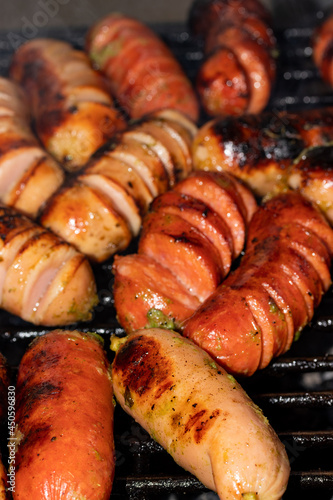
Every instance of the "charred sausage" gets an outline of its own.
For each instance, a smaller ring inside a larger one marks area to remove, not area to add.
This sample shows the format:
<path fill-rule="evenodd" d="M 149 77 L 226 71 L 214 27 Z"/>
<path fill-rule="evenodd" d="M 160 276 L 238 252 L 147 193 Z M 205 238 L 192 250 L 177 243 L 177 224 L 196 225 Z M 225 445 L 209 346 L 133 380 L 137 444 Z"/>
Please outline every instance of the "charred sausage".
<path fill-rule="evenodd" d="M 119 14 L 110 14 L 95 24 L 88 33 L 86 43 L 86 49 L 95 66 L 101 70 L 108 78 L 111 90 L 127 113 L 134 118 L 138 118 L 147 113 L 161 109 L 169 108 L 178 110 L 190 117 L 194 122 L 198 120 L 199 105 L 190 82 L 177 61 L 166 45 L 150 28 L 136 20 Z"/>
<path fill-rule="evenodd" d="M 132 333 L 117 352 L 112 367 L 114 393 L 122 408 L 149 432 L 151 436 L 167 450 L 178 464 L 193 474 L 208 488 L 217 492 L 221 500 L 238 500 L 242 499 L 277 500 L 281 498 L 286 488 L 290 469 L 285 449 L 259 408 L 255 405 L 236 381 L 214 362 L 210 356 L 177 333 L 163 329 L 145 329 Z"/>
<path fill-rule="evenodd" d="M 143 227 L 138 246 L 138 254 L 126 256 L 116 256 L 113 266 L 114 280 L 114 287 L 113 291 L 118 320 L 127 332 L 148 326 L 172 325 L 179 329 L 182 324 L 209 295 L 213 293 L 220 282 L 229 272 L 233 261 L 238 257 L 244 246 L 248 223 L 251 219 L 257 207 L 255 200 L 249 190 L 229 174 L 213 172 L 195 172 L 177 184 L 173 189 L 157 197 L 152 203 L 150 213 L 143 219 Z"/>
<path fill-rule="evenodd" d="M 204 109 L 210 116 L 240 115 L 247 113 L 259 113 L 265 108 L 269 100 L 275 79 L 276 68 L 273 53 L 275 46 L 275 38 L 267 20 L 269 15 L 259 1 L 244 2 L 231 2 L 223 0 L 200 0 L 195 2 L 191 8 L 189 22 L 193 32 L 202 36 L 204 40 L 205 59 L 200 68 L 197 78 L 197 89 Z"/>
<path fill-rule="evenodd" d="M 289 349 L 293 340 L 298 337 L 303 328 L 312 318 L 314 312 L 331 283 L 330 267 L 333 254 L 333 231 L 317 208 L 298 193 L 291 192 L 276 196 L 259 208 L 251 220 L 245 254 L 240 265 L 192 316 L 185 322 L 183 333 L 213 356 L 215 360 L 230 372 L 245 375 L 252 375 L 257 369 L 266 367 L 273 357 L 285 352 Z"/>
<path fill-rule="evenodd" d="M 121 115 L 114 105 L 111 97 L 100 75 L 91 68 L 88 57 L 81 51 L 74 49 L 69 43 L 58 40 L 40 38 L 27 42 L 18 49 L 14 55 L 10 71 L 11 77 L 24 87 L 30 99 L 37 132 L 40 139 L 47 150 L 67 169 L 71 171 L 77 170 L 86 163 L 94 152 L 120 129 L 125 127 L 125 122 Z"/>
<path fill-rule="evenodd" d="M 318 204 L 327 214 L 328 219 L 332 221 L 331 206 L 328 200 L 332 199 L 332 170 L 330 166 L 330 149 L 320 150 L 319 146 L 328 145 L 333 139 L 333 108 L 300 111 L 296 114 L 285 112 L 266 112 L 259 115 L 248 115 L 237 118 L 214 119 L 200 128 L 193 142 L 193 158 L 194 168 L 199 170 L 228 171 L 245 182 L 257 196 L 263 196 L 272 191 L 285 189 L 287 187 L 297 188 L 313 202 Z"/>
<path fill-rule="evenodd" d="M 52 331 L 34 340 L 24 355 L 19 367 L 17 386 L 16 434 L 18 446 L 16 456 L 17 467 L 15 492 L 13 496 L 14 500 L 27 499 L 27 491 L 35 500 L 87 498 L 94 500 L 108 500 L 111 493 L 115 463 L 113 433 L 113 410 L 111 374 L 106 355 L 100 341 L 92 334 L 75 331 Z"/>
<path fill-rule="evenodd" d="M 197 129 L 192 121 L 176 110 L 165 110 L 148 115 L 117 135 L 97 152 L 88 163 L 73 179 L 62 186 L 46 204 L 40 216 L 40 223 L 74 246 L 94 261 L 101 262 L 118 252 L 127 248 L 133 237 L 137 236 L 141 227 L 142 220 L 154 198 L 167 190 L 178 181 L 186 177 L 192 169 L 191 143 Z"/>
<path fill-rule="evenodd" d="M 87 259 L 70 245 L 36 224 L 23 215 L 8 207 L 2 206 L 0 212 L 1 243 L 0 248 L 0 304 L 2 308 L 16 315 L 29 322 L 51 326 L 60 326 L 91 318 L 93 307 L 97 301 L 95 279 L 91 268 Z"/>
<path fill-rule="evenodd" d="M 22 90 L 16 83 L 4 78 L 0 78 L 0 201 L 21 211 L 32 217 L 36 217 L 42 206 L 63 182 L 64 176 L 63 169 L 42 148 L 30 128 L 30 113 L 27 100 Z"/>

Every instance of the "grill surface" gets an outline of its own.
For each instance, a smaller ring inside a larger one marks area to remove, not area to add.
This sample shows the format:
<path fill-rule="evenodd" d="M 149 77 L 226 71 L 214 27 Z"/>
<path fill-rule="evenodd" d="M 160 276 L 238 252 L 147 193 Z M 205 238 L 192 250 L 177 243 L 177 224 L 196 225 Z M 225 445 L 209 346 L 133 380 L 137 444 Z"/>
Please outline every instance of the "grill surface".
<path fill-rule="evenodd" d="M 325 297 L 312 322 L 304 331 L 300 339 L 286 355 L 273 362 L 268 368 L 241 382 L 249 394 L 262 408 L 285 445 L 290 459 L 292 472 L 285 500 L 299 498 L 303 500 L 318 498 L 325 500 L 333 500 L 333 293 L 332 288 Z M 178 467 L 162 448 L 158 445 L 131 419 L 117 406 L 115 418 L 115 433 L 117 460 L 112 499 L 125 498 L 132 500 L 214 500 L 218 497 L 207 490 L 194 478 Z M 271 109 L 299 109 L 305 107 L 333 105 L 333 94 L 331 89 L 321 81 L 311 59 L 310 39 L 314 28 L 314 20 L 320 21 L 322 15 L 304 9 L 303 15 L 288 21 L 288 26 L 282 23 L 276 29 L 279 46 L 278 79 L 269 105 Z M 79 329 L 94 331 L 105 337 L 107 349 L 110 335 L 122 335 L 123 331 L 116 322 L 112 296 L 111 261 L 95 267 L 100 303 L 91 322 L 83 325 L 77 325 Z M 46 332 L 0 310 L 0 350 L 7 358 L 13 369 L 13 381 L 16 369 L 26 347 L 31 339 Z M 190 77 L 194 78 L 203 56 L 200 45 L 190 37 L 185 27 L 178 25 L 160 26 L 155 27 L 170 46 Z M 6 76 L 12 52 L 23 40 L 21 34 L 1 33 L 0 38 L 0 73 Z M 78 47 L 82 47 L 86 29 L 71 29 L 65 32 L 56 30 L 41 31 L 40 36 L 48 36 L 68 40 Z M 282 1 L 276 18 L 285 20 Z M 1 440 L 2 449 L 5 455 L 5 439 Z M 136 245 L 135 241 L 129 251 L 135 251 Z"/>

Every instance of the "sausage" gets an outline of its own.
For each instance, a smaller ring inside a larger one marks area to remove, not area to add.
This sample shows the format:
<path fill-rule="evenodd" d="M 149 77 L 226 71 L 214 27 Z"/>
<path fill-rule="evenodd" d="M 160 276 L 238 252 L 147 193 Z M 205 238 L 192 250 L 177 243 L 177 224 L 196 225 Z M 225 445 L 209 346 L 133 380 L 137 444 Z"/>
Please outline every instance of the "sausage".
<path fill-rule="evenodd" d="M 313 59 L 322 77 L 329 85 L 333 86 L 333 15 L 331 12 L 315 30 L 312 41 L 313 55 Z"/>
<path fill-rule="evenodd" d="M 271 17 L 269 12 L 259 0 L 246 0 L 246 2 L 242 0 L 236 2 L 232 0 L 194 0 L 192 3 L 189 14 L 189 25 L 192 33 L 197 36 L 206 37 L 214 24 L 217 18 L 220 20 L 231 17 L 236 20 L 239 19 L 246 20 L 250 18 L 260 19 L 266 23 L 271 23 Z"/>
<path fill-rule="evenodd" d="M 288 184 L 291 188 L 299 191 L 304 196 L 309 199 L 318 206 L 325 215 L 330 224 L 333 225 L 333 146 L 319 146 L 311 148 L 293 162 L 288 179 Z"/>
<path fill-rule="evenodd" d="M 138 245 L 138 254 L 123 256 L 116 255 L 113 265 L 114 280 L 113 293 L 118 321 L 127 332 L 148 326 L 171 325 L 180 330 L 183 323 L 216 288 L 229 272 L 233 262 L 239 255 L 243 248 L 248 224 L 257 208 L 256 202 L 250 191 L 229 174 L 212 172 L 195 172 L 176 184 L 173 189 L 160 195 L 152 202 L 149 213 L 143 218 L 143 228 Z"/>
<path fill-rule="evenodd" d="M 0 425 L 2 425 L 5 420 L 5 417 L 9 417 L 9 414 L 7 414 L 7 403 L 9 394 L 8 389 L 10 382 L 9 369 L 6 358 L 0 353 Z M 9 500 L 8 485 L 8 481 L 7 472 L 1 459 L 1 451 L 0 454 L 0 500 Z"/>
<path fill-rule="evenodd" d="M 15 83 L 6 78 L 0 78 L 0 107 L 1 111 L 0 126 L 0 201 L 21 211 L 32 217 L 36 217 L 42 206 L 63 182 L 64 176 L 63 170 L 40 146 L 30 127 L 30 113 L 26 97 L 20 87 Z"/>
<path fill-rule="evenodd" d="M 0 270 L 0 304 L 2 308 L 32 323 L 50 326 L 58 326 L 91 319 L 93 307 L 97 304 L 96 285 L 92 270 L 87 259 L 67 243 L 61 240 L 55 235 L 39 226 L 20 213 L 8 207 L 0 206 L 1 251 Z"/>
<path fill-rule="evenodd" d="M 105 74 L 109 82 L 111 90 L 121 105 L 132 118 L 138 118 L 148 113 L 165 108 L 179 110 L 196 122 L 198 120 L 199 108 L 196 96 L 190 82 L 177 61 L 164 42 L 150 29 L 145 25 L 136 20 L 118 13 L 114 13 L 105 17 L 92 26 L 86 38 L 86 49 L 94 65 Z"/>
<path fill-rule="evenodd" d="M 187 176 L 192 169 L 191 143 L 197 128 L 193 122 L 176 110 L 166 110 L 148 115 L 134 123 L 124 131 L 116 135 L 96 152 L 86 166 L 58 189 L 45 205 L 39 219 L 40 223 L 74 246 L 93 261 L 102 262 L 116 253 L 126 249 L 134 237 L 138 236 L 143 219 L 153 199 L 166 191 L 178 181 Z"/>
<path fill-rule="evenodd" d="M 117 351 L 112 367 L 114 393 L 122 408 L 134 418 L 158 442 L 167 450 L 179 465 L 193 474 L 208 488 L 217 492 L 221 500 L 239 500 L 243 499 L 276 500 L 281 498 L 287 486 L 290 468 L 284 447 L 259 408 L 254 404 L 234 378 L 217 365 L 211 357 L 176 332 L 153 328 L 136 331 L 130 335 Z"/>
<path fill-rule="evenodd" d="M 298 193 L 290 192 L 275 196 L 260 207 L 254 215 L 250 223 L 245 254 L 239 267 L 234 271 L 184 324 L 182 333 L 206 350 L 217 362 L 231 373 L 245 375 L 251 375 L 258 369 L 266 367 L 273 357 L 286 352 L 308 322 L 312 319 L 314 311 L 331 284 L 330 266 L 333 254 L 333 231 L 317 208 Z"/>
<path fill-rule="evenodd" d="M 194 33 L 203 37 L 205 58 L 199 69 L 196 85 L 202 105 L 207 114 L 212 116 L 241 115 L 245 113 L 259 113 L 267 106 L 275 79 L 276 69 L 273 54 L 276 44 L 274 36 L 267 20 L 270 16 L 259 2 L 247 2 L 243 1 L 234 3 L 226 1 L 202 0 L 194 3 L 191 10 L 189 23 Z"/>
<path fill-rule="evenodd" d="M 203 234 L 181 216 L 168 213 L 160 209 L 158 213 L 151 213 L 145 219 L 137 253 L 148 255 L 165 267 L 170 268 L 187 289 L 201 301 L 205 300 L 216 288 L 222 279 L 222 263 L 215 247 Z"/>
<path fill-rule="evenodd" d="M 149 326 L 171 326 L 179 328 L 182 322 L 192 314 L 200 305 L 199 299 L 191 293 L 187 289 L 171 271 L 152 258 L 144 254 L 135 254 L 122 256 L 116 255 L 113 262 L 114 284 L 113 288 L 114 304 L 116 309 L 118 322 L 122 325 L 126 332 L 130 332 Z"/>
<path fill-rule="evenodd" d="M 30 100 L 38 136 L 46 149 L 69 171 L 76 171 L 86 163 L 94 152 L 120 129 L 125 128 L 125 122 L 119 111 L 115 107 L 107 88 L 99 74 L 91 68 L 89 60 L 84 52 L 74 49 L 69 43 L 58 40 L 39 38 L 25 43 L 15 53 L 11 64 L 10 75 L 14 80 L 24 87 Z"/>
<path fill-rule="evenodd" d="M 244 181 L 257 196 L 263 196 L 272 191 L 298 186 L 301 190 L 298 178 L 303 177 L 304 183 L 302 192 L 324 208 L 327 199 L 330 195 L 326 195 L 326 188 L 330 192 L 331 177 L 330 168 L 320 167 L 321 158 L 316 167 L 317 186 L 311 193 L 311 189 L 303 189 L 305 184 L 310 180 L 304 162 L 300 161 L 304 155 L 310 158 L 316 154 L 312 148 L 329 144 L 333 138 L 333 108 L 329 108 L 299 111 L 297 114 L 285 112 L 266 112 L 259 115 L 246 115 L 238 118 L 232 117 L 211 120 L 200 128 L 193 142 L 193 160 L 194 168 L 200 170 L 227 171 Z"/>
<path fill-rule="evenodd" d="M 23 357 L 19 367 L 17 389 L 16 433 L 17 440 L 16 466 L 16 485 L 13 500 L 27 499 L 27 491 L 34 499 L 61 498 L 65 499 L 82 498 L 109 500 L 114 475 L 115 459 L 113 433 L 113 410 L 111 372 L 106 355 L 99 339 L 93 334 L 74 331 L 56 330 L 35 339 L 30 345 Z"/>

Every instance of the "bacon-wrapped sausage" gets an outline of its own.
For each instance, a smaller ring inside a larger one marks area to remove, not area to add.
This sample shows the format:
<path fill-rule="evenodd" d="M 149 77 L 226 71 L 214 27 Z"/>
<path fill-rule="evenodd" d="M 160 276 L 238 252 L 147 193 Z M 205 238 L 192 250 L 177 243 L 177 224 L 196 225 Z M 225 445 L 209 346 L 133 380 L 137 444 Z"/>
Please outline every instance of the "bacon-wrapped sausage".
<path fill-rule="evenodd" d="M 159 196 L 153 201 L 150 212 L 144 219 L 137 255 L 116 256 L 113 267 L 115 277 L 114 284 L 114 297 L 118 320 L 127 332 L 150 325 L 171 324 L 178 328 L 218 286 L 221 281 L 228 273 L 234 259 L 238 257 L 244 245 L 248 223 L 257 207 L 254 199 L 249 190 L 228 174 L 209 172 L 196 172 L 177 184 L 174 189 Z"/>
<path fill-rule="evenodd" d="M 93 307 L 97 301 L 95 280 L 92 270 L 87 259 L 75 249 L 52 233 L 39 226 L 20 213 L 8 207 L 0 206 L 0 228 L 1 232 L 0 249 L 0 306 L 11 313 L 19 316 L 23 319 L 32 323 L 53 326 L 64 325 L 90 319 Z"/>
<path fill-rule="evenodd" d="M 333 254 L 333 231 L 316 208 L 298 193 L 290 192 L 273 197 L 257 210 L 250 223 L 245 255 L 240 265 L 185 323 L 183 334 L 191 339 L 209 353 L 220 364 L 230 372 L 245 375 L 251 375 L 258 369 L 266 367 L 273 357 L 286 352 L 307 323 L 312 319 L 315 307 L 320 303 L 323 293 L 328 290 L 331 283 L 330 267 Z"/>
<path fill-rule="evenodd" d="M 322 78 L 333 87 L 333 14 L 330 14 L 318 27 L 315 31 L 312 42 L 313 50 L 313 58 L 316 65 L 319 70 Z"/>
<path fill-rule="evenodd" d="M 7 413 L 8 388 L 10 381 L 8 364 L 4 356 L 0 352 L 0 425 L 1 427 L 6 417 L 9 417 L 9 413 Z M 7 472 L 1 459 L 1 451 L 0 454 L 0 500 L 9 500 L 8 483 Z M 14 421 L 14 415 L 13 416 L 13 423 Z"/>
<path fill-rule="evenodd" d="M 92 61 L 108 78 L 111 90 L 127 113 L 134 118 L 138 118 L 147 113 L 161 109 L 168 108 L 179 110 L 196 122 L 198 118 L 198 102 L 190 82 L 176 59 L 164 42 L 148 27 L 136 20 L 117 13 L 106 16 L 95 24 L 88 33 L 86 43 L 86 48 Z"/>
<path fill-rule="evenodd" d="M 27 494 L 36 500 L 45 500 L 51 498 L 74 499 L 109 500 L 114 476 L 115 458 L 113 436 L 113 396 L 110 368 L 100 341 L 92 334 L 75 331 L 53 331 L 34 340 L 24 355 L 19 367 L 17 389 L 16 433 L 17 442 L 15 500 L 26 500 Z"/>
<path fill-rule="evenodd" d="M 156 112 L 146 116 L 118 135 L 100 149 L 71 182 L 64 185 L 47 203 L 40 218 L 42 225 L 50 229 L 95 261 L 101 262 L 117 252 L 126 249 L 132 238 L 138 235 L 143 217 L 153 199 L 187 176 L 192 169 L 191 145 L 196 128 L 192 121 L 177 111 L 166 110 L 162 112 Z"/>
<path fill-rule="evenodd" d="M 213 116 L 230 115 L 241 115 L 245 113 L 260 113 L 266 106 L 270 97 L 275 78 L 275 62 L 272 54 L 275 47 L 275 40 L 272 30 L 268 24 L 269 14 L 259 1 L 255 0 L 248 1 L 210 0 L 196 0 L 191 8 L 189 22 L 193 32 L 201 35 L 204 39 L 205 58 L 200 68 L 197 79 L 197 87 L 203 107 L 208 114 Z"/>
<path fill-rule="evenodd" d="M 257 196 L 263 196 L 274 190 L 282 190 L 288 187 L 299 188 L 301 192 L 321 207 L 329 219 L 333 222 L 331 213 L 332 187 L 333 180 L 329 148 L 322 150 L 315 147 L 329 144 L 333 139 L 333 108 L 304 110 L 297 113 L 283 112 L 266 112 L 259 115 L 249 115 L 211 120 L 200 128 L 193 142 L 193 158 L 194 168 L 199 170 L 228 171 L 245 182 Z"/>
<path fill-rule="evenodd" d="M 11 77 L 23 86 L 27 93 L 31 104 L 37 133 L 46 149 L 68 170 L 73 171 L 78 169 L 87 162 L 94 152 L 120 129 L 125 127 L 125 123 L 119 112 L 114 106 L 113 101 L 100 75 L 91 68 L 88 57 L 81 51 L 74 49 L 69 43 L 58 40 L 40 38 L 27 42 L 15 52 L 10 71 Z"/>
<path fill-rule="evenodd" d="M 21 211 L 35 218 L 43 205 L 62 183 L 64 178 L 63 169 L 42 148 L 30 128 L 30 113 L 26 97 L 20 87 L 15 83 L 6 78 L 0 78 L 0 201 Z"/>
<path fill-rule="evenodd" d="M 156 328 L 140 330 L 131 334 L 117 352 L 112 368 L 114 393 L 122 408 L 135 419 L 167 450 L 178 464 L 193 474 L 208 488 L 217 492 L 221 500 L 280 500 L 287 486 L 290 468 L 285 449 L 259 408 L 253 403 L 233 377 L 217 366 L 213 359 L 198 347 L 174 332 Z"/>

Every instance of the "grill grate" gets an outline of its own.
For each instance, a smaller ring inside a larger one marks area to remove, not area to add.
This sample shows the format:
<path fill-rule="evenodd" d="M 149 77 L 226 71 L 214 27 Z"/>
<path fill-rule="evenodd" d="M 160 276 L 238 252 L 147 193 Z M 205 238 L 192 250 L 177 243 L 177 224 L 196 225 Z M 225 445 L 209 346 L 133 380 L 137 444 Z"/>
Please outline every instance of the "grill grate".
<path fill-rule="evenodd" d="M 287 354 L 272 362 L 268 368 L 241 382 L 251 397 L 261 406 L 285 445 L 290 459 L 292 471 L 289 485 L 284 500 L 293 499 L 302 495 L 302 500 L 313 499 L 315 493 L 322 500 L 333 500 L 333 310 L 333 294 L 331 289 L 325 297 L 312 322 L 304 331 L 300 341 L 294 344 Z M 217 496 L 203 487 L 198 481 L 176 465 L 166 452 L 149 437 L 147 433 L 117 406 L 115 415 L 116 471 L 112 499 L 147 500 L 216 500 Z M 321 81 L 311 59 L 310 41 L 313 30 L 306 22 L 298 20 L 297 27 L 289 27 L 277 30 L 280 54 L 279 58 L 278 79 L 269 106 L 273 109 L 285 109 L 296 110 L 302 107 L 333 105 L 333 94 L 331 89 Z M 123 331 L 116 322 L 112 296 L 111 261 L 94 268 L 98 285 L 100 304 L 97 308 L 93 319 L 89 324 L 77 325 L 80 329 L 93 331 L 108 339 L 111 334 L 122 335 Z M 0 310 L 0 350 L 7 358 L 13 369 L 13 379 L 22 354 L 33 337 L 44 334 L 48 329 L 34 327 Z M 203 56 L 200 44 L 191 39 L 185 27 L 177 24 L 156 27 L 182 64 L 189 76 L 193 80 Z M 0 33 L 0 74 L 7 75 L 11 56 L 18 38 L 6 33 Z M 58 28 L 39 35 L 70 40 L 76 47 L 82 47 L 86 30 L 78 27 L 59 32 Z M 136 245 L 135 241 L 129 251 L 135 251 Z M 5 453 L 5 439 L 1 445 Z"/>

